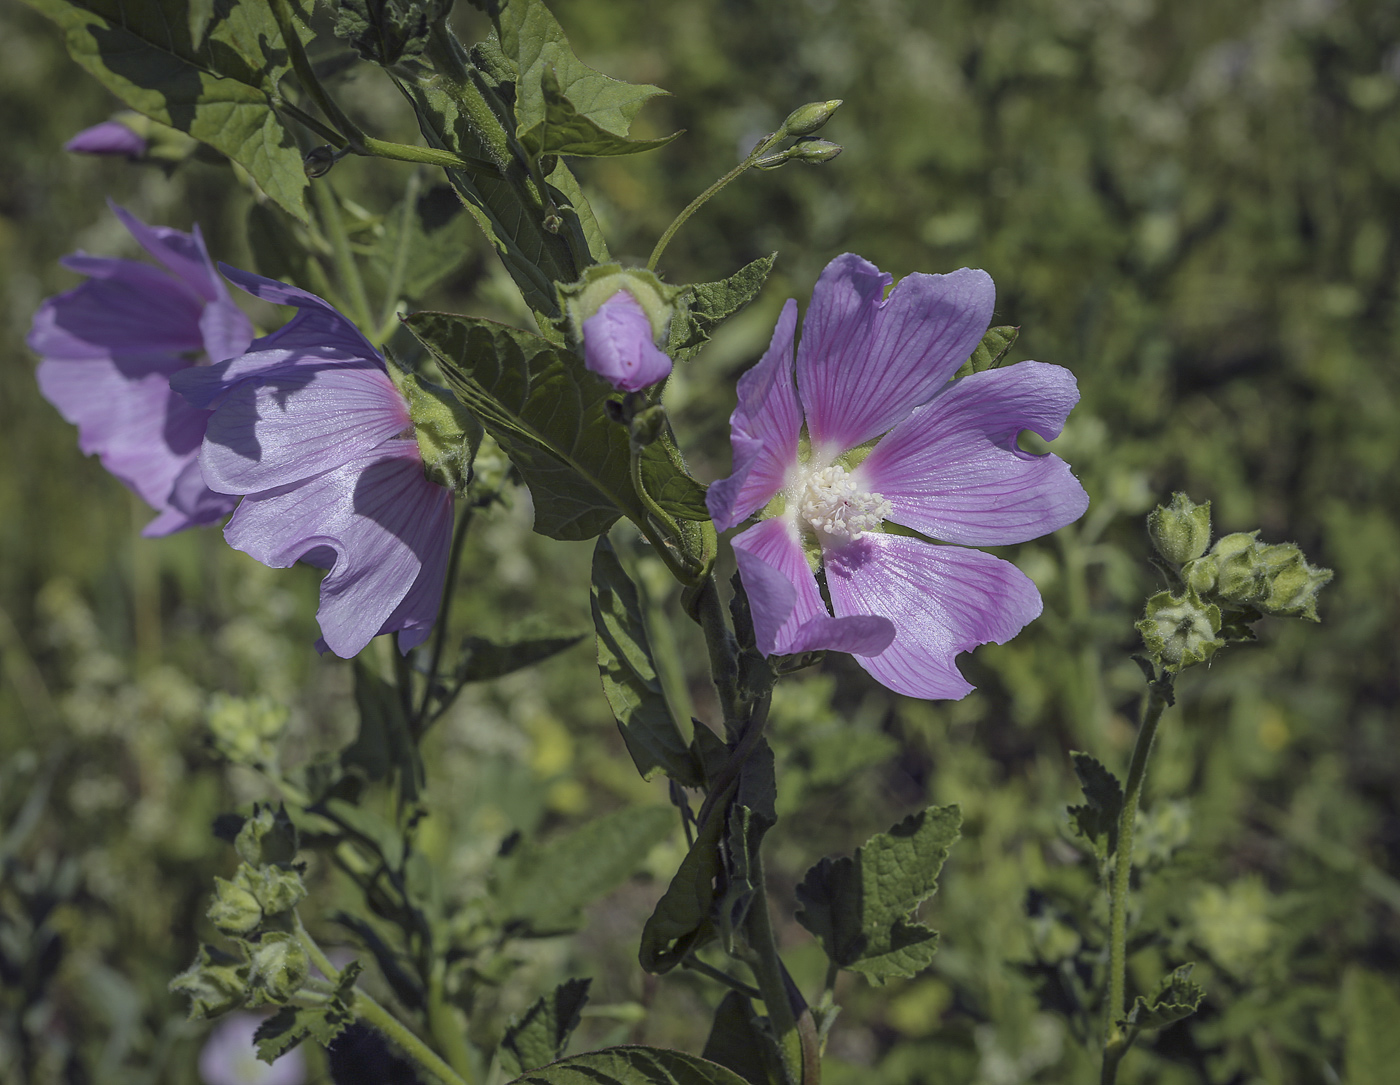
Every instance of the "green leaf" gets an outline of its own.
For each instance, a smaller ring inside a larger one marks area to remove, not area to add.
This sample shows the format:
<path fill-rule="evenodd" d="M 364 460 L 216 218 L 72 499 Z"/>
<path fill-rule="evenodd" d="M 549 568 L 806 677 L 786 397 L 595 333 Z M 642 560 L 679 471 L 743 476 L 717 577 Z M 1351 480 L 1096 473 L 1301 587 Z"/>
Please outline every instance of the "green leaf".
<path fill-rule="evenodd" d="M 254 1035 L 258 1058 L 269 1064 L 309 1037 L 324 1047 L 329 1045 L 356 1019 L 353 1012 L 354 984 L 361 969 L 359 962 L 353 962 L 342 971 L 340 981 L 331 998 L 324 1004 L 312 1007 L 287 1005 L 261 1023 Z"/>
<path fill-rule="evenodd" d="M 777 822 L 775 764 L 773 752 L 766 740 L 762 740 L 743 765 L 735 798 L 727 813 L 727 832 L 724 853 L 725 877 L 724 894 L 716 911 L 716 919 L 727 950 L 733 953 L 737 933 L 744 923 L 757 888 L 756 883 L 761 874 L 758 858 L 763 836 Z"/>
<path fill-rule="evenodd" d="M 421 789 L 424 778 L 420 752 L 410 730 L 399 689 L 385 682 L 356 659 L 354 666 L 356 703 L 359 711 L 360 723 L 356 740 L 342 751 L 340 759 L 343 769 L 359 768 L 370 781 L 396 780 L 406 801 L 415 799 Z"/>
<path fill-rule="evenodd" d="M 307 220 L 304 198 L 307 183 L 300 149 L 273 109 L 278 83 L 290 69 L 280 31 L 268 4 L 251 2 L 215 5 L 206 20 L 202 8 L 189 9 L 183 0 L 151 0 L 136 4 L 112 0 L 25 0 L 63 29 L 69 54 L 120 99 L 153 120 L 190 134 L 241 165 L 271 199 L 299 220 Z"/>
<path fill-rule="evenodd" d="M 682 1052 L 638 1046 L 619 1046 L 572 1057 L 524 1074 L 509 1085 L 745 1085 L 744 1080 L 722 1066 Z"/>
<path fill-rule="evenodd" d="M 328 818 L 349 836 L 356 839 L 382 858 L 389 869 L 398 870 L 402 866 L 405 852 L 403 836 L 397 828 L 374 811 L 339 798 L 328 798 L 309 810 Z"/>
<path fill-rule="evenodd" d="M 639 458 L 639 468 L 643 486 L 660 507 L 676 519 L 698 522 L 712 519 L 705 501 L 707 488 L 687 473 L 674 444 L 668 436 L 664 436 L 644 447 Z"/>
<path fill-rule="evenodd" d="M 1342 1017 L 1345 1024 L 1344 1049 L 1347 1085 L 1391 1085 L 1400 1062 L 1400 999 L 1394 984 L 1380 974 L 1353 967 L 1345 975 L 1342 986 Z"/>
<path fill-rule="evenodd" d="M 526 151 L 533 157 L 548 154 L 582 157 L 603 157 L 624 155 L 655 149 L 668 144 L 680 135 L 680 130 L 665 137 L 636 140 L 617 135 L 601 127 L 588 116 L 578 111 L 563 91 L 553 68 L 545 68 L 542 74 L 542 94 L 545 108 L 543 118 L 530 129 L 517 129 L 517 135 Z"/>
<path fill-rule="evenodd" d="M 775 1076 L 763 1056 L 772 1049 L 772 1042 L 764 1033 L 750 999 L 737 991 L 731 990 L 725 994 L 715 1012 L 710 1032 L 702 1052 L 702 1057 L 732 1070 L 751 1085 L 768 1085 L 773 1080 L 781 1080 L 781 1069 Z"/>
<path fill-rule="evenodd" d="M 999 367 L 1019 335 L 1019 326 L 997 326 L 988 330 L 971 356 L 954 374 L 954 379 Z"/>
<path fill-rule="evenodd" d="M 596 545 L 592 568 L 591 605 L 597 637 L 597 660 L 603 688 L 636 768 L 644 779 L 650 779 L 660 770 L 686 787 L 701 787 L 701 768 L 682 735 L 666 697 L 653 659 L 637 590 L 605 536 Z"/>
<path fill-rule="evenodd" d="M 419 56 L 427 44 L 431 23 L 445 16 L 452 0 L 339 0 L 334 27 L 335 33 L 357 50 L 362 59 L 387 66 Z"/>
<path fill-rule="evenodd" d="M 1179 967 L 1162 979 L 1151 999 L 1137 997 L 1123 1024 L 1137 1030 L 1163 1028 L 1193 1014 L 1199 1007 L 1205 995 L 1204 989 L 1188 979 L 1195 965 L 1189 963 Z"/>
<path fill-rule="evenodd" d="M 873 986 L 892 976 L 910 977 L 929 965 L 937 948 L 938 933 L 910 918 L 915 908 L 936 891 L 938 875 L 949 849 L 958 838 L 961 816 L 958 806 L 933 807 L 908 817 L 886 833 L 878 834 L 856 851 L 854 858 L 825 859 L 809 870 L 796 891 L 803 908 L 796 917 L 800 923 L 818 937 L 831 960 L 840 967 L 863 973 Z"/>
<path fill-rule="evenodd" d="M 583 634 L 570 637 L 534 639 L 511 643 L 496 643 L 484 638 L 473 636 L 465 637 L 462 644 L 464 658 L 456 673 L 458 683 L 485 681 L 497 678 L 535 664 L 561 652 L 581 642 Z"/>
<path fill-rule="evenodd" d="M 586 370 L 577 358 L 536 335 L 477 318 L 427 312 L 410 315 L 405 324 L 436 358 L 450 387 L 508 454 L 530 488 L 535 507 L 535 530 L 558 539 L 584 539 L 604 533 L 623 512 L 639 522 L 647 515 L 631 484 L 628 439 L 623 429 L 607 417 L 604 405 L 611 390 L 607 384 Z"/>
<path fill-rule="evenodd" d="M 419 193 L 415 187 L 384 219 L 383 232 L 369 255 L 369 271 L 375 287 L 382 295 L 392 283 L 397 282 L 396 298 L 387 300 L 417 300 L 463 265 L 471 254 L 471 220 L 451 188 L 439 183 Z"/>
<path fill-rule="evenodd" d="M 659 806 L 627 807 L 596 819 L 541 846 L 525 841 L 497 864 L 495 906 L 503 923 L 514 932 L 543 937 L 576 929 L 582 920 L 581 908 L 615 889 L 637 869 L 649 851 L 669 835 L 674 825 L 671 808 Z"/>
<path fill-rule="evenodd" d="M 676 967 L 695 946 L 708 940 L 714 934 L 709 921 L 716 898 L 715 881 L 723 873 L 718 843 L 726 828 L 726 818 L 716 809 L 702 827 L 668 887 L 644 927 L 639 952 L 639 961 L 644 970 L 654 974 L 662 974 Z"/>
<path fill-rule="evenodd" d="M 757 296 L 773 266 L 777 253 L 750 262 L 728 278 L 715 282 L 690 285 L 686 288 L 688 303 L 673 320 L 669 333 L 668 352 L 677 362 L 684 362 L 694 356 L 723 321 L 744 307 Z"/>
<path fill-rule="evenodd" d="M 549 95 L 568 100 L 573 115 L 585 120 L 603 135 L 625 140 L 633 120 L 646 101 L 665 92 L 655 86 L 630 84 L 610 78 L 584 64 L 574 54 L 560 25 L 541 0 L 486 0 L 478 5 L 490 15 L 496 26 L 501 53 L 515 67 L 518 92 L 515 104 L 516 136 L 531 155 L 550 153 L 545 134 L 550 125 Z"/>
<path fill-rule="evenodd" d="M 1076 832 L 1090 843 L 1101 863 L 1116 851 L 1119 824 L 1123 803 L 1123 790 L 1117 778 L 1101 763 L 1086 753 L 1075 751 L 1070 754 L 1086 800 L 1086 805 L 1067 807 Z"/>
<path fill-rule="evenodd" d="M 539 1068 L 562 1058 L 572 1032 L 579 1023 L 581 1011 L 587 1001 L 591 979 L 571 979 L 560 985 L 548 996 L 540 998 L 518 1019 L 512 1021 L 502 1040 L 499 1054 L 505 1072 L 514 1075 Z"/>

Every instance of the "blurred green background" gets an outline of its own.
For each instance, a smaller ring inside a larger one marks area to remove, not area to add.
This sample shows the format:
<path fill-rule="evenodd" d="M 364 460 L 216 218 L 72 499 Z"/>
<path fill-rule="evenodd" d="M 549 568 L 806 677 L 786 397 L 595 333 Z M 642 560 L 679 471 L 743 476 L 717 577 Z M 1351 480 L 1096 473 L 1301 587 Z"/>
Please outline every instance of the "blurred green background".
<path fill-rule="evenodd" d="M 1022 327 L 1013 353 L 1073 369 L 1084 396 L 1056 450 L 1073 465 L 1094 500 L 1083 521 L 1007 553 L 1041 585 L 1047 611 L 1022 637 L 963 660 L 977 693 L 951 705 L 893 699 L 845 659 L 783 686 L 774 712 L 782 821 L 769 839 L 778 933 L 801 983 L 820 981 L 821 953 L 791 919 L 793 885 L 813 860 L 850 849 L 922 803 L 961 803 L 967 822 L 924 917 L 944 938 L 927 976 L 877 989 L 844 976 L 827 1080 L 862 1084 L 1082 1082 L 1095 1074 L 1069 1011 L 1098 959 L 1103 912 L 1063 811 L 1077 797 L 1067 751 L 1082 748 L 1121 771 L 1129 755 L 1139 678 L 1132 622 L 1155 584 L 1141 518 L 1176 488 L 1212 503 L 1218 531 L 1258 529 L 1336 570 L 1317 625 L 1263 622 L 1261 644 L 1230 649 L 1183 679 L 1160 734 L 1146 804 L 1133 983 L 1190 960 L 1210 995 L 1201 1013 L 1128 1057 L 1122 1081 L 1388 1083 L 1400 1056 L 1400 720 L 1400 483 L 1400 6 L 1375 0 L 1018 0 L 1014 2 L 561 0 L 553 6 L 582 57 L 610 74 L 671 91 L 643 112 L 634 134 L 687 133 L 662 151 L 578 168 L 615 253 L 643 257 L 674 213 L 805 100 L 846 100 L 824 135 L 847 148 L 833 164 L 745 176 L 686 225 L 661 265 L 673 282 L 712 280 L 774 249 L 779 264 L 760 299 L 725 328 L 667 392 L 679 435 L 702 479 L 726 475 L 734 378 L 759 355 L 784 298 L 804 299 L 828 258 L 854 250 L 896 275 L 980 265 L 998 284 L 997 322 Z M 66 251 L 131 254 L 133 247 L 102 201 L 108 195 L 150 222 L 204 229 L 216 258 L 251 267 L 243 226 L 253 199 L 224 166 L 194 162 L 174 171 L 64 154 L 63 140 L 120 108 L 67 57 L 56 29 L 14 0 L 0 0 L 0 654 L 0 1081 L 189 1082 L 203 1033 L 164 985 L 192 957 L 212 877 L 233 863 L 207 829 L 215 814 L 267 795 L 263 784 L 215 755 L 204 724 L 214 694 L 271 698 L 291 709 L 283 760 L 298 763 L 354 733 L 348 665 L 313 653 L 316 572 L 265 570 L 205 531 L 152 542 L 137 537 L 148 511 L 76 448 L 75 433 L 38 394 L 23 337 L 39 300 L 77 282 L 55 262 Z M 462 893 L 480 892 L 488 860 L 511 829 L 550 831 L 627 803 L 665 803 L 664 788 L 638 782 L 617 737 L 586 646 L 468 696 L 431 739 L 432 848 Z M 615 1009 L 588 1019 L 577 1047 L 628 1039 L 700 1050 L 715 995 L 686 977 L 646 978 L 634 964 L 637 933 L 682 853 L 679 838 L 650 856 L 649 873 L 592 910 L 583 934 L 534 946 L 472 1029 L 483 1037 L 564 974 L 595 976 L 594 1001 Z M 457 615 L 480 635 L 588 631 L 587 548 L 533 537 L 520 501 L 484 522 L 472 540 Z M 495 260 L 476 237 L 470 255 L 430 306 L 518 319 Z M 370 131 L 412 141 L 411 120 L 378 71 L 351 69 L 336 91 Z M 372 217 L 386 211 L 407 174 L 392 164 L 348 160 L 330 178 Z M 687 676 L 700 716 L 712 706 L 700 673 Z M 326 875 L 318 892 L 328 914 L 345 890 Z"/>

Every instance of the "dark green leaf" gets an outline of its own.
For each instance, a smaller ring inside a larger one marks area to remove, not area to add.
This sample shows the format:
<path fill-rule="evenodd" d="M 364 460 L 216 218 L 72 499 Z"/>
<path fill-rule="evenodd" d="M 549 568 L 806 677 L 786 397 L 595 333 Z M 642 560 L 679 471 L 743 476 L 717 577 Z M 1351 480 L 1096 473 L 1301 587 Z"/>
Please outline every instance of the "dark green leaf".
<path fill-rule="evenodd" d="M 649 779 L 660 770 L 686 787 L 700 787 L 702 770 L 684 739 L 665 696 L 652 654 L 637 590 L 605 535 L 596 544 L 592 570 L 591 606 L 597 635 L 598 665 L 603 687 L 629 752 L 643 778 Z"/>
<path fill-rule="evenodd" d="M 271 199 L 300 220 L 306 220 L 304 195 L 307 184 L 300 148 L 274 111 L 278 83 L 290 68 L 278 26 L 267 3 L 216 4 L 208 20 L 180 0 L 150 0 L 137 4 L 101 0 L 25 0 L 64 29 L 69 54 L 119 98 L 153 120 L 185 132 L 239 163 Z"/>
<path fill-rule="evenodd" d="M 937 889 L 937 877 L 950 847 L 958 839 L 961 816 L 956 806 L 932 807 L 906 818 L 887 833 L 878 834 L 857 850 L 854 858 L 825 859 L 809 870 L 796 891 L 804 909 L 796 915 L 800 923 L 818 937 L 831 960 L 838 966 L 863 973 L 871 984 L 878 985 L 891 976 L 909 977 L 930 964 L 937 947 L 938 933 L 911 919 L 912 912 Z"/>
<path fill-rule="evenodd" d="M 716 897 L 715 883 L 723 871 L 718 845 L 727 824 L 722 812 L 716 809 L 701 828 L 681 865 L 644 927 L 639 953 L 640 964 L 646 971 L 656 974 L 665 973 L 677 966 L 694 947 L 713 936 L 710 920 Z"/>
<path fill-rule="evenodd" d="M 1087 801 L 1085 805 L 1068 807 L 1075 830 L 1090 843 L 1101 861 L 1114 853 L 1117 846 L 1118 826 L 1123 804 L 1123 790 L 1117 778 L 1098 761 L 1085 753 L 1076 751 L 1071 753 L 1075 771 Z"/>
<path fill-rule="evenodd" d="M 420 1009 L 424 1004 L 424 993 L 420 982 L 404 968 L 398 953 L 389 946 L 369 922 L 345 912 L 337 912 L 331 917 L 333 921 L 351 930 L 374 956 L 381 973 L 392 989 L 398 999 L 411 1009 Z"/>
<path fill-rule="evenodd" d="M 324 1047 L 330 1045 L 355 1019 L 351 1006 L 353 1002 L 353 984 L 360 970 L 358 963 L 353 963 L 342 973 L 342 983 L 328 1002 L 314 1007 L 287 1005 L 261 1023 L 254 1035 L 258 1058 L 269 1064 L 309 1037 Z"/>
<path fill-rule="evenodd" d="M 339 798 L 329 798 L 316 807 L 311 808 L 311 812 L 323 815 L 381 857 L 389 868 L 396 870 L 401 867 L 404 856 L 404 842 L 399 830 L 371 809 L 358 806 Z"/>
<path fill-rule="evenodd" d="M 690 285 L 687 289 L 688 305 L 672 321 L 668 339 L 668 353 L 679 363 L 693 357 L 723 321 L 744 307 L 758 295 L 777 257 L 775 253 L 749 263 L 727 278 L 716 282 Z"/>
<path fill-rule="evenodd" d="M 391 778 L 397 781 L 405 799 L 411 800 L 417 796 L 423 784 L 423 768 L 419 750 L 410 731 L 399 689 L 378 678 L 357 659 L 354 664 L 356 702 L 360 718 L 360 725 L 356 740 L 341 752 L 341 764 L 345 769 L 358 768 L 369 779 L 376 782 Z"/>
<path fill-rule="evenodd" d="M 545 107 L 543 120 L 531 128 L 518 130 L 517 134 L 525 150 L 533 156 L 552 154 L 581 157 L 602 157 L 624 155 L 655 149 L 665 145 L 679 136 L 680 131 L 661 138 L 634 140 L 612 133 L 601 127 L 588 116 L 579 112 L 563 92 L 553 68 L 545 68 L 542 75 L 542 93 Z"/>
<path fill-rule="evenodd" d="M 705 500 L 706 487 L 690 476 L 684 467 L 679 454 L 668 435 L 644 447 L 641 453 L 639 467 L 643 485 L 650 496 L 668 513 L 677 519 L 696 522 L 712 519 Z"/>
<path fill-rule="evenodd" d="M 1342 1019 L 1345 1023 L 1345 1068 L 1347 1085 L 1390 1085 L 1400 1063 L 1400 995 L 1392 982 L 1379 974 L 1353 967 L 1347 971 L 1342 984 Z"/>
<path fill-rule="evenodd" d="M 317 265 L 313 271 L 314 260 L 307 245 L 303 244 L 295 231 L 294 222 L 282 211 L 263 203 L 253 203 L 248 210 L 247 233 L 257 272 L 266 277 L 299 286 L 317 293 L 326 293 L 325 275 Z"/>
<path fill-rule="evenodd" d="M 1189 963 L 1178 968 L 1163 978 L 1150 1000 L 1138 996 L 1125 1021 L 1126 1026 L 1136 1029 L 1160 1029 L 1189 1016 L 1197 1010 L 1206 994 L 1200 986 L 1188 980 L 1194 965 Z"/>
<path fill-rule="evenodd" d="M 582 539 L 602 534 L 624 512 L 639 522 L 646 517 L 630 479 L 630 457 L 627 434 L 606 416 L 604 404 L 611 389 L 591 373 L 575 357 L 535 335 L 477 318 L 426 312 L 412 315 L 405 324 L 433 354 L 452 390 L 507 452 L 530 488 L 535 506 L 535 530 L 558 539 Z"/>
<path fill-rule="evenodd" d="M 957 378 L 999 367 L 1019 335 L 1019 326 L 997 326 L 989 329 L 971 356 L 953 375 Z"/>
<path fill-rule="evenodd" d="M 587 1001 L 591 979 L 571 979 L 560 985 L 548 996 L 540 998 L 518 1019 L 507 1028 L 499 1052 L 503 1069 L 506 1073 L 515 1075 L 539 1068 L 562 1058 L 572 1032 L 579 1023 L 581 1011 Z"/>
<path fill-rule="evenodd" d="M 336 34 L 356 49 L 362 59 L 388 66 L 419 55 L 426 46 L 432 23 L 445 16 L 452 0 L 339 0 L 334 28 Z"/>
<path fill-rule="evenodd" d="M 731 990 L 725 994 L 715 1012 L 710 1032 L 702 1052 L 702 1057 L 732 1070 L 751 1085 L 769 1085 L 770 1081 L 781 1078 L 781 1071 L 775 1078 L 763 1055 L 772 1048 L 772 1042 L 764 1033 L 750 999 L 737 991 Z"/>
<path fill-rule="evenodd" d="M 629 807 L 607 814 L 541 846 L 525 841 L 498 864 L 495 906 L 503 923 L 520 933 L 542 936 L 574 930 L 582 921 L 581 908 L 616 888 L 636 870 L 652 847 L 668 837 L 674 826 L 673 813 L 668 806 Z"/>
<path fill-rule="evenodd" d="M 509 1085 L 745 1085 L 744 1080 L 724 1067 L 678 1051 L 636 1046 L 619 1046 L 572 1057 L 524 1074 Z"/>
<path fill-rule="evenodd" d="M 510 643 L 496 643 L 482 637 L 468 636 L 463 639 L 463 660 L 456 674 L 457 682 L 464 683 L 491 680 L 530 666 L 572 647 L 583 639 L 583 634 L 570 637 L 543 638 Z"/>
<path fill-rule="evenodd" d="M 716 911 L 716 920 L 727 949 L 733 951 L 736 936 L 747 916 L 761 873 L 759 851 L 764 835 L 776 822 L 776 787 L 774 754 L 767 741 L 762 739 L 743 765 L 734 802 L 729 806 L 724 856 L 725 879 L 724 894 Z"/>

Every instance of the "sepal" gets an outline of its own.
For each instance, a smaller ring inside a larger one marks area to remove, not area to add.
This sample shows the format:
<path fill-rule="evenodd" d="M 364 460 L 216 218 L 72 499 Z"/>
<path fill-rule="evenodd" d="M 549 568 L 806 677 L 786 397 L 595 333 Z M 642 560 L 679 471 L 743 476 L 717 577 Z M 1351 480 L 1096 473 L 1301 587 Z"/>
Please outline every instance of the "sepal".
<path fill-rule="evenodd" d="M 172 979 L 168 988 L 172 993 L 185 995 L 190 1001 L 190 1020 L 210 1019 L 239 1008 L 245 1005 L 250 968 L 247 961 L 207 944 L 200 947 L 195 961 L 189 968 Z"/>
<path fill-rule="evenodd" d="M 1167 671 L 1175 673 L 1190 665 L 1203 662 L 1226 643 L 1219 635 L 1221 630 L 1221 612 L 1219 606 L 1204 601 L 1194 592 L 1189 589 L 1179 595 L 1161 591 L 1147 600 L 1144 618 L 1135 624 L 1153 660 Z"/>
<path fill-rule="evenodd" d="M 310 962 L 305 948 L 294 934 L 277 931 L 264 933 L 257 943 L 250 945 L 250 968 L 248 976 L 252 1004 L 285 1003 L 298 993 L 305 984 L 310 975 Z"/>

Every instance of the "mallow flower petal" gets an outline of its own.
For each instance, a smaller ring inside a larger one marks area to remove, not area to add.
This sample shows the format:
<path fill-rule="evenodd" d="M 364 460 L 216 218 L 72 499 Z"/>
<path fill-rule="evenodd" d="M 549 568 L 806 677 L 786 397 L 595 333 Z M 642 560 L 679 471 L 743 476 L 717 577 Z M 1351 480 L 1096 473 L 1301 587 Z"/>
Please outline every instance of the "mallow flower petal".
<path fill-rule="evenodd" d="M 973 689 L 955 666 L 956 655 L 983 643 L 1004 643 L 1040 614 L 1042 605 L 1038 591 L 1028 577 L 1010 563 L 976 550 L 932 544 L 904 536 L 869 532 L 824 553 L 827 584 L 834 611 L 838 616 L 879 615 L 894 623 L 894 641 L 879 655 L 857 656 L 857 662 L 882 684 L 897 692 L 920 698 L 960 699 Z"/>
<path fill-rule="evenodd" d="M 271 567 L 287 568 L 304 555 L 318 550 L 334 552 L 334 566 L 321 584 L 321 603 L 317 616 L 327 647 L 346 659 L 361 651 L 376 634 L 391 629 L 390 617 L 395 615 L 425 569 L 438 565 L 438 553 L 451 531 L 450 494 L 426 479 L 415 440 L 391 440 L 333 470 L 302 483 L 245 497 L 224 531 L 229 544 Z"/>
<path fill-rule="evenodd" d="M 189 353 L 203 351 L 204 339 L 200 327 L 202 304 L 167 274 L 142 262 L 81 256 L 65 258 L 64 265 L 91 278 L 73 289 L 44 301 L 36 313 L 26 342 L 37 354 L 54 358 L 110 358 L 118 354 Z"/>
<path fill-rule="evenodd" d="M 143 155 L 148 145 L 147 141 L 127 126 L 117 121 L 109 120 L 87 128 L 77 133 L 64 144 L 63 149 L 68 152 L 95 155 L 121 155 L 135 159 Z"/>
<path fill-rule="evenodd" d="M 232 494 L 250 494 L 298 482 L 356 459 L 412 425 L 407 404 L 384 371 L 368 360 L 356 364 L 286 365 L 256 380 L 239 383 L 224 398 L 210 417 L 200 460 L 206 481 L 215 491 Z M 171 383 L 178 389 L 184 386 L 178 378 Z"/>
<path fill-rule="evenodd" d="M 378 353 L 354 324 L 323 299 L 302 289 L 222 264 L 218 266 L 229 280 L 248 293 L 274 304 L 297 307 L 298 311 L 292 320 L 274 332 L 252 344 L 252 351 L 260 353 L 283 352 L 287 361 L 309 361 L 351 358 L 379 358 Z"/>
<path fill-rule="evenodd" d="M 991 322 L 996 288 L 985 271 L 965 268 L 945 275 L 909 274 L 881 301 L 881 294 L 891 278 L 860 257 L 847 253 L 828 264 L 815 287 L 797 353 L 797 382 L 814 448 L 842 452 L 881 435 L 933 396 L 973 351 Z"/>
<path fill-rule="evenodd" d="M 594 314 L 582 323 L 585 368 L 607 380 L 612 386 L 623 391 L 637 391 L 662 381 L 671 373 L 672 360 L 655 345 L 651 323 L 643 307 L 630 291 L 622 289 L 602 303 Z"/>
<path fill-rule="evenodd" d="M 198 224 L 188 233 L 169 227 L 148 225 L 109 199 L 108 206 L 140 245 L 201 299 L 208 303 L 228 295 L 209 255 Z"/>
<path fill-rule="evenodd" d="M 1004 545 L 1042 536 L 1078 519 L 1088 507 L 1088 496 L 1065 462 L 1053 455 L 1032 455 L 1017 448 L 1018 433 L 1029 429 L 1048 441 L 1057 437 L 1079 396 L 1075 377 L 1063 367 L 1028 361 L 1005 368 L 975 373 L 953 383 L 882 438 L 859 468 L 865 484 L 893 504 L 890 520 L 947 542 L 974 545 Z"/>
<path fill-rule="evenodd" d="M 766 520 L 735 537 L 733 545 L 750 608 L 758 648 L 767 656 L 826 650 L 865 654 L 883 651 L 895 633 L 889 622 L 880 617 L 833 618 L 826 608 L 793 525 L 781 517 Z"/>
<path fill-rule="evenodd" d="M 742 376 L 737 387 L 738 404 L 730 419 L 734 472 L 727 478 L 713 483 L 707 492 L 707 505 L 718 531 L 726 531 L 766 504 L 783 486 L 786 473 L 796 463 L 802 420 L 802 414 L 793 380 L 793 348 L 797 319 L 797 303 L 789 298 L 782 311 L 767 350 L 759 362 Z"/>
<path fill-rule="evenodd" d="M 197 454 L 191 454 L 188 461 L 173 482 L 166 500 L 167 504 L 160 514 L 142 529 L 143 538 L 162 537 L 189 527 L 210 524 L 222 519 L 234 510 L 239 500 L 237 496 L 214 493 L 205 485 Z M 185 409 L 193 412 L 194 408 L 184 404 Z"/>

